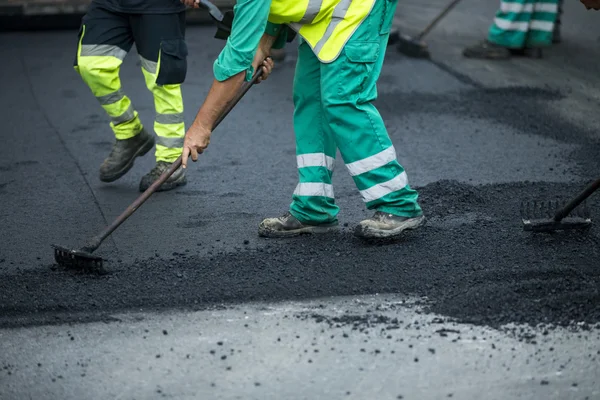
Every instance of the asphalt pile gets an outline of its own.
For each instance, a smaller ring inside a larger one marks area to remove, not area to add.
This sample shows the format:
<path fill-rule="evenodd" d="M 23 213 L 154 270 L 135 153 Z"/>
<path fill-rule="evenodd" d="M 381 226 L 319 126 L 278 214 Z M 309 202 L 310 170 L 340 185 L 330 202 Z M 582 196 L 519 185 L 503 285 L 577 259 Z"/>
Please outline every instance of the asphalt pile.
<path fill-rule="evenodd" d="M 259 301 L 295 300 L 335 296 L 381 293 L 400 293 L 420 299 L 424 311 L 443 315 L 458 321 L 498 327 L 508 323 L 592 326 L 600 321 L 600 234 L 597 227 L 588 232 L 565 232 L 554 234 L 531 234 L 522 230 L 519 209 L 521 200 L 529 198 L 546 198 L 557 193 L 573 193 L 581 188 L 582 182 L 572 185 L 543 183 L 472 186 L 452 181 L 442 181 L 420 188 L 422 205 L 430 221 L 423 229 L 409 233 L 401 240 L 393 242 L 364 243 L 353 237 L 350 226 L 338 234 L 321 237 L 302 237 L 289 240 L 266 240 L 264 247 L 200 257 L 185 249 L 168 257 L 153 257 L 128 265 L 112 264 L 109 275 L 100 277 L 78 275 L 48 267 L 0 277 L 0 313 L 16 325 L 25 320 L 11 317 L 41 315 L 52 321 L 64 322 L 64 318 L 99 320 L 117 311 L 163 309 L 201 309 L 219 304 Z M 595 218 L 600 217 L 598 200 L 593 200 L 591 206 Z"/>

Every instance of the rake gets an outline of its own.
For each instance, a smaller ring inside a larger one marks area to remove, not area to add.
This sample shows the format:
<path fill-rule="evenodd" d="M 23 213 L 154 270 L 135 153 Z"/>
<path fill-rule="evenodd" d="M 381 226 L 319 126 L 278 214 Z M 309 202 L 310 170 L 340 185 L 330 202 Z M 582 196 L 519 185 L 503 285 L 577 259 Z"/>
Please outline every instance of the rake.
<path fill-rule="evenodd" d="M 560 230 L 586 230 L 590 228 L 592 224 L 589 208 L 586 201 L 600 186 L 600 178 L 591 183 L 577 196 L 565 204 L 561 204 L 559 201 L 529 202 L 525 202 L 521 204 L 521 213 L 523 220 L 523 226 L 525 231 L 539 232 L 552 232 Z"/>
<path fill-rule="evenodd" d="M 182 164 L 182 157 L 180 156 L 167 171 L 166 171 L 119 216 L 113 222 L 81 248 L 76 250 L 53 244 L 55 261 L 59 266 L 88 273 L 94 273 L 102 275 L 107 273 L 104 267 L 104 260 L 99 256 L 92 254 L 95 250 L 97 250 L 105 239 L 109 236 L 142 205 Z M 244 83 L 234 98 L 229 104 L 221 116 L 215 123 L 213 130 L 217 127 L 252 86 L 255 84 L 262 74 L 262 68 L 259 67 L 253 77 L 251 81 Z"/>

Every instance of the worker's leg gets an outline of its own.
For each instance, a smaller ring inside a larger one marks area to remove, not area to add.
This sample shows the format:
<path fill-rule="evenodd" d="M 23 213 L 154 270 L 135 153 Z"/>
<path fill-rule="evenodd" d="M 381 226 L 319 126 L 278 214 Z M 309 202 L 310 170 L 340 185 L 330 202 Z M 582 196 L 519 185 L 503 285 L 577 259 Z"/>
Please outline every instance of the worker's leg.
<path fill-rule="evenodd" d="M 531 13 L 529 29 L 525 41 L 525 47 L 530 48 L 536 48 L 547 47 L 552 44 L 559 10 L 559 5 L 558 0 L 535 0 L 533 6 L 533 10 Z"/>
<path fill-rule="evenodd" d="M 513 55 L 527 55 L 529 49 L 537 49 L 551 45 L 558 7 L 558 0 L 518 0 L 514 1 L 502 1 L 500 8 L 497 12 L 493 22 L 489 29 L 487 40 L 465 49 L 463 53 L 468 58 L 506 59 Z"/>
<path fill-rule="evenodd" d="M 557 13 L 552 39 L 552 43 L 556 44 L 561 43 L 562 39 L 561 33 L 562 17 L 564 9 L 564 8 L 563 4 L 564 0 L 558 0 Z"/>
<path fill-rule="evenodd" d="M 294 236 L 301 233 L 323 233 L 336 229 L 338 224 L 337 220 L 338 208 L 335 204 L 332 183 L 332 177 L 336 154 L 335 141 L 326 126 L 322 113 L 320 63 L 307 43 L 301 43 L 298 50 L 298 57 L 294 81 L 294 129 L 296 137 L 296 147 L 299 182 L 294 192 L 289 213 L 281 217 L 265 219 L 259 226 L 259 235 L 264 236 L 279 237 Z"/>
<path fill-rule="evenodd" d="M 140 181 L 140 191 L 144 191 L 161 176 L 182 153 L 183 142 L 185 134 L 184 109 L 181 86 L 185 79 L 187 68 L 187 49 L 185 39 L 185 12 L 175 14 L 148 14 L 132 17 L 132 25 L 136 45 L 141 61 L 142 70 L 147 87 L 153 94 L 156 114 L 155 115 L 154 129 L 156 133 L 156 166 Z M 183 168 L 179 168 L 158 190 L 168 190 L 186 184 L 186 178 Z"/>
<path fill-rule="evenodd" d="M 76 57 L 74 66 L 111 119 L 110 125 L 117 140 L 110 154 L 100 168 L 100 180 L 107 182 L 113 181 L 124 175 L 132 166 L 135 158 L 144 154 L 151 150 L 154 144 L 152 137 L 144 132 L 138 114 L 134 109 L 129 98 L 123 93 L 119 76 L 119 70 L 123 60 L 132 46 L 133 38 L 127 16 L 110 12 L 97 6 L 93 2 L 82 21 Z"/>
<path fill-rule="evenodd" d="M 374 217 L 361 223 L 357 228 L 356 234 L 365 237 L 385 237 L 394 236 L 406 229 L 417 227 L 424 221 L 423 213 L 417 201 L 418 195 L 408 184 L 407 174 L 397 160 L 396 152 L 388 134 L 383 120 L 373 103 L 377 96 L 376 84 L 383 64 L 390 30 L 397 0 L 376 1 L 372 11 L 348 42 L 337 60 L 328 64 L 321 64 L 321 92 L 323 109 L 327 125 L 331 128 L 345 163 L 357 186 L 368 209 L 377 210 Z"/>

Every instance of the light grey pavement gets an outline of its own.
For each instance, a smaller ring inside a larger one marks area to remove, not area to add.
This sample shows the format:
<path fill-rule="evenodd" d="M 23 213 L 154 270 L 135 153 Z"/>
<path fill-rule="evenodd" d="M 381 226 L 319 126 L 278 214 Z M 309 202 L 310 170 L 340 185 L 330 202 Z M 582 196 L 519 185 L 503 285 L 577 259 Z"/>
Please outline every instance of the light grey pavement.
<path fill-rule="evenodd" d="M 340 234 L 321 239 L 260 241 L 255 231 L 261 219 L 286 211 L 296 180 L 291 94 L 295 52 L 275 70 L 270 80 L 252 89 L 214 134 L 209 150 L 189 169 L 188 186 L 173 192 L 156 194 L 99 249 L 112 273 L 106 277 L 83 277 L 52 269 L 51 243 L 77 247 L 116 216 L 136 197 L 139 179 L 154 164 L 151 156 L 144 157 L 124 179 L 107 186 L 97 180 L 97 169 L 114 140 L 101 109 L 72 68 L 75 31 L 0 34 L 0 48 L 7 56 L 0 69 L 6 79 L 0 97 L 4 145 L 0 150 L 0 399 L 421 399 L 600 399 L 600 308 L 600 238 L 596 225 L 590 233 L 536 237 L 522 231 L 517 207 L 523 198 L 569 196 L 598 174 L 599 164 L 598 64 L 599 14 L 586 13 L 577 1 L 566 4 L 564 43 L 547 51 L 547 59 L 496 63 L 461 59 L 462 47 L 482 38 L 496 8 L 492 3 L 465 0 L 429 38 L 434 62 L 407 59 L 391 48 L 381 77 L 378 104 L 411 183 L 420 191 L 429 226 L 396 244 L 367 246 L 351 238 L 354 224 L 368 215 L 339 157 L 334 182 L 341 223 L 347 223 Z M 213 28 L 189 28 L 190 66 L 184 92 L 188 124 L 212 82 L 211 65 L 222 44 L 212 38 Z M 146 125 L 152 125 L 153 105 L 133 52 L 126 60 L 120 77 Z M 414 33 L 442 4 L 437 1 L 400 3 L 397 23 Z M 594 218 L 598 218 L 599 201 L 591 203 Z"/>

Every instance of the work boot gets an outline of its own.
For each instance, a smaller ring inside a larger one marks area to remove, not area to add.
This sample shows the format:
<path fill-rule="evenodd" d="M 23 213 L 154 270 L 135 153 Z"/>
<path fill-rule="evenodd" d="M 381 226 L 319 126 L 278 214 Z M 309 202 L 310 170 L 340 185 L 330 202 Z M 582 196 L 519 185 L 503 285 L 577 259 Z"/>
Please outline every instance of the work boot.
<path fill-rule="evenodd" d="M 142 177 L 139 188 L 140 192 L 144 192 L 166 171 L 174 164 L 163 161 L 158 161 L 153 169 L 146 175 Z M 186 185 L 187 181 L 184 169 L 180 166 L 156 191 L 168 191 L 180 186 Z"/>
<path fill-rule="evenodd" d="M 511 51 L 507 48 L 490 42 L 486 40 L 475 45 L 468 47 L 463 50 L 463 55 L 468 58 L 487 59 L 509 59 L 511 56 Z"/>
<path fill-rule="evenodd" d="M 102 182 L 112 182 L 120 178 L 128 172 L 133 166 L 135 158 L 144 155 L 154 147 L 155 141 L 153 136 L 148 133 L 144 128 L 140 133 L 132 138 L 121 140 L 116 140 L 111 152 L 100 167 L 99 175 Z"/>
<path fill-rule="evenodd" d="M 366 239 L 380 239 L 393 238 L 401 235 L 403 231 L 417 228 L 425 223 L 425 216 L 421 215 L 421 216 L 411 218 L 396 216 L 392 214 L 376 211 L 372 218 L 362 221 L 355 229 L 355 236 Z"/>
<path fill-rule="evenodd" d="M 258 232 L 259 236 L 265 237 L 278 238 L 292 237 L 304 234 L 312 234 L 325 233 L 335 231 L 338 229 L 338 222 L 336 221 L 332 223 L 316 225 L 311 225 L 302 223 L 289 212 L 286 212 L 283 216 L 276 218 L 268 218 L 262 221 L 259 227 Z"/>

